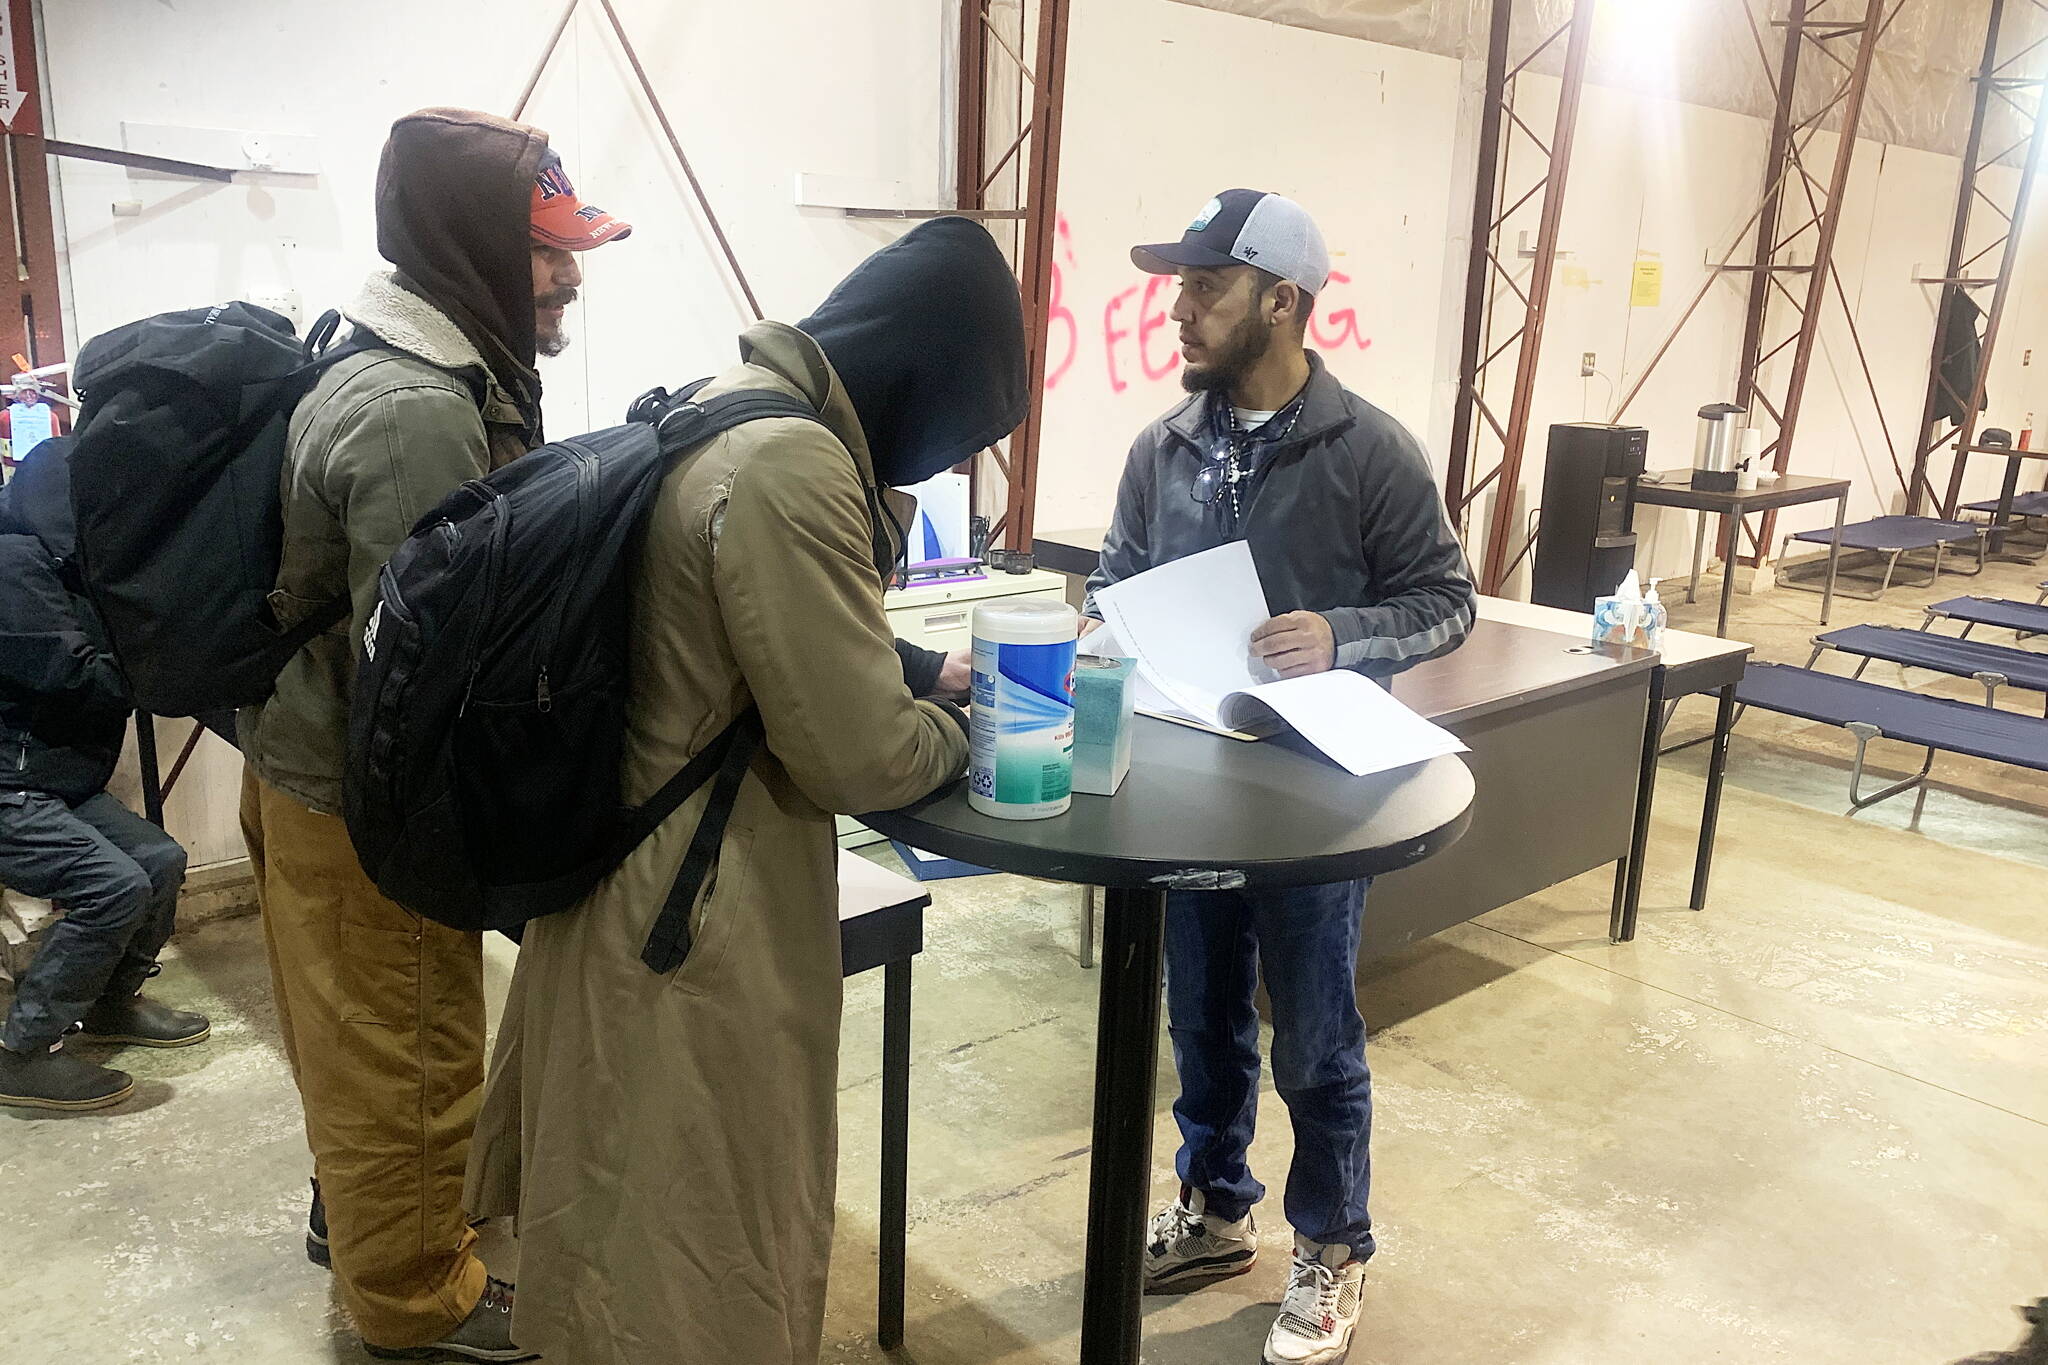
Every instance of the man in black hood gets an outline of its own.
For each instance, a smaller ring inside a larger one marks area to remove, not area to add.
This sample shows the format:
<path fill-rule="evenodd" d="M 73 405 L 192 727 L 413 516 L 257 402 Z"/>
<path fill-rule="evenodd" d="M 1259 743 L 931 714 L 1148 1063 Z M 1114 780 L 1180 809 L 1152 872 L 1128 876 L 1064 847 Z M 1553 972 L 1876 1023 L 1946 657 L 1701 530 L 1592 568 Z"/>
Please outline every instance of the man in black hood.
<path fill-rule="evenodd" d="M 522 455 L 542 440 L 536 352 L 560 350 L 563 309 L 582 280 L 577 253 L 628 235 L 628 225 L 580 201 L 542 131 L 470 110 L 425 109 L 394 124 L 379 168 L 376 209 L 379 248 L 396 270 L 372 276 L 347 316 L 378 344 L 331 365 L 294 413 L 283 477 L 284 547 L 272 611 L 286 628 L 345 592 L 353 615 L 288 661 L 266 703 L 242 711 L 237 728 L 248 763 L 241 816 L 257 884 L 286 1049 L 300 1090 L 316 1172 L 307 1253 L 331 1268 L 368 1351 L 379 1358 L 526 1359 L 509 1338 L 509 1287 L 488 1277 L 460 1202 L 461 1178 L 483 1072 L 484 1013 L 480 938 L 428 921 L 383 898 L 361 868 L 339 813 L 355 648 L 377 599 L 376 576 L 418 519 L 458 486 Z"/>
<path fill-rule="evenodd" d="M 990 235 L 965 219 L 926 223 L 868 260 L 800 327 L 761 322 L 741 337 L 741 362 L 703 391 L 768 390 L 806 402 L 821 418 L 756 420 L 703 443 L 666 476 L 650 517 L 629 610 L 632 655 L 622 776 L 627 800 L 640 802 L 752 706 L 766 735 L 741 785 L 681 966 L 657 975 L 640 955 L 709 796 L 690 799 L 576 910 L 527 925 L 473 1148 L 468 1205 L 476 1214 L 519 1214 L 521 1283 L 514 1324 L 521 1342 L 576 1365 L 682 1362 L 811 1365 L 819 1351 L 832 1232 L 841 968 L 833 815 L 901 807 L 959 776 L 966 760 L 966 720 L 953 706 L 914 696 L 891 644 L 881 592 L 902 540 L 881 507 L 884 487 L 916 484 L 1011 431 L 1024 414 L 1023 334 L 1017 285 Z"/>
<path fill-rule="evenodd" d="M 61 1050 L 61 1037 L 75 1025 L 103 1040 L 168 1048 L 199 1042 L 210 1032 L 205 1017 L 168 1008 L 138 995 L 171 933 L 187 857 L 175 840 L 104 792 L 119 757 L 131 705 L 99 623 L 70 566 L 75 547 L 66 458 L 71 438 L 59 436 L 37 447 L 0 498 L 0 702 L 0 886 L 53 902 L 63 912 L 19 982 L 0 1034 L 0 1104 L 64 1111 L 96 1109 L 119 1102 L 132 1091 L 131 1077 Z"/>

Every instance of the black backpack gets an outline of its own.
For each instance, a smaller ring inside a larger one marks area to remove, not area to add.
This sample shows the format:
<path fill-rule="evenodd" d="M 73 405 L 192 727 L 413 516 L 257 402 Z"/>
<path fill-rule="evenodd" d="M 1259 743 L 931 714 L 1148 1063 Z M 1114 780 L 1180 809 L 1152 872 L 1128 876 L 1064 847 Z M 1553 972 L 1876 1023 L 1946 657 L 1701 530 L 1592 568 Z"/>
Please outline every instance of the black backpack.
<path fill-rule="evenodd" d="M 329 364 L 380 343 L 360 328 L 344 346 L 330 347 L 340 314 L 324 314 L 301 344 L 288 318 L 245 302 L 148 317 L 92 339 L 79 353 L 72 376 L 83 407 L 70 460 L 80 573 L 140 708 L 153 714 L 184 716 L 260 702 L 270 694 L 279 671 L 299 648 L 349 614 L 345 594 L 287 632 L 279 629 L 267 602 L 278 576 L 282 544 L 281 473 L 293 409 Z"/>
<path fill-rule="evenodd" d="M 627 424 L 542 447 L 453 493 L 421 520 L 380 575 L 380 599 L 360 642 L 344 781 L 344 817 L 362 865 L 384 895 L 422 915 L 458 929 L 517 931 L 527 920 L 574 907 L 695 791 L 715 779 L 712 796 L 642 957 L 658 973 L 677 967 L 689 949 L 689 914 L 716 855 L 737 791 L 762 738 L 761 718 L 751 707 L 642 805 L 625 809 L 621 792 L 631 576 L 660 481 L 679 459 L 719 432 L 761 417 L 821 418 L 809 405 L 776 392 L 736 391 L 699 405 L 687 399 L 656 392 L 634 404 Z"/>

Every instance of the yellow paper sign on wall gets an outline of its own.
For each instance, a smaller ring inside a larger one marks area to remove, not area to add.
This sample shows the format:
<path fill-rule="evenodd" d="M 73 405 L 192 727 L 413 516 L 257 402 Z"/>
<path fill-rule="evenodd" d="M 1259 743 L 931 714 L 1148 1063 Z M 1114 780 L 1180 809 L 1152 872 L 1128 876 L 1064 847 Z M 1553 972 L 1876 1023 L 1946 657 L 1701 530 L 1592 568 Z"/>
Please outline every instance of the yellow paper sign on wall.
<path fill-rule="evenodd" d="M 1631 307 L 1656 307 L 1661 305 L 1663 263 L 1658 259 L 1639 259 L 1634 263 L 1630 303 Z"/>

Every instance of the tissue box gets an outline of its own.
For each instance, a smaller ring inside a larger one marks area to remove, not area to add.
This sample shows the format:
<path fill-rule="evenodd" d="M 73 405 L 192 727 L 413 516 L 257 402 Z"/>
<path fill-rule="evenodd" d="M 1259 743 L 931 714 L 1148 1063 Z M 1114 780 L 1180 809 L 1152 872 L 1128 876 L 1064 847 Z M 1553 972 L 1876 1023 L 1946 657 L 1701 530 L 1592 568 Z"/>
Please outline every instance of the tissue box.
<path fill-rule="evenodd" d="M 1611 644 L 1656 650 L 1661 648 L 1666 614 L 1661 602 L 1648 602 L 1638 597 L 1607 596 L 1596 599 L 1591 642 L 1595 646 Z"/>
<path fill-rule="evenodd" d="M 1076 660 L 1074 693 L 1075 711 L 1072 786 L 1074 793 L 1113 796 L 1130 770 L 1135 690 L 1135 661 L 1084 656 Z"/>

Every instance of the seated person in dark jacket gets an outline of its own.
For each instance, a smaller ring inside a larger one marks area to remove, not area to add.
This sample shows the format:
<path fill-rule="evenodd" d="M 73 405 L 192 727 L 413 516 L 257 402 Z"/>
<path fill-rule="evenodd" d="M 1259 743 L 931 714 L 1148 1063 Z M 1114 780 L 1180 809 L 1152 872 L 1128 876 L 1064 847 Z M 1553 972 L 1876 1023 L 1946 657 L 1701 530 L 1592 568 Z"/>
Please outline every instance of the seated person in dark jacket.
<path fill-rule="evenodd" d="M 195 1044 L 210 1032 L 205 1017 L 168 1008 L 138 996 L 170 934 L 187 858 L 179 843 L 104 792 L 121 751 L 130 704 L 94 611 L 81 595 L 70 560 L 74 547 L 64 456 L 68 438 L 41 445 L 0 493 L 0 777 L 0 887 L 51 901 L 63 912 L 19 982 L 0 1034 L 0 1103 L 65 1111 L 117 1104 L 133 1090 L 130 1076 L 61 1051 L 61 1039 L 75 1024 L 101 1040 L 161 1047 Z"/>

